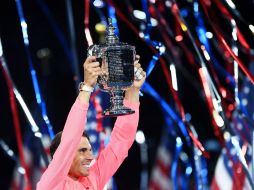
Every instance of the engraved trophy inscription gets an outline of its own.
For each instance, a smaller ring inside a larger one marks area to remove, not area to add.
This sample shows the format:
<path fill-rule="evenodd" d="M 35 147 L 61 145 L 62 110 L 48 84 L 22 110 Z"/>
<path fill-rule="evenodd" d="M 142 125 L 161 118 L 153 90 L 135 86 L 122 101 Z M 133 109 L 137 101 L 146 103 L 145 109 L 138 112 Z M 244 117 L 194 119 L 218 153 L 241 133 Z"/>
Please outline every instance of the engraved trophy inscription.
<path fill-rule="evenodd" d="M 109 17 L 109 24 L 107 28 L 107 33 L 105 39 L 105 43 L 97 45 L 93 45 L 88 48 L 88 56 L 96 56 L 101 65 L 102 73 L 98 78 L 97 83 L 100 89 L 109 93 L 110 95 L 110 107 L 103 112 L 103 115 L 112 117 L 122 115 L 131 114 L 135 112 L 127 107 L 123 106 L 123 94 L 126 89 L 132 86 L 134 79 L 134 68 L 135 54 L 136 54 L 134 46 L 129 45 L 126 43 L 119 42 L 119 40 L 115 33 L 115 28 L 112 24 L 112 21 Z"/>

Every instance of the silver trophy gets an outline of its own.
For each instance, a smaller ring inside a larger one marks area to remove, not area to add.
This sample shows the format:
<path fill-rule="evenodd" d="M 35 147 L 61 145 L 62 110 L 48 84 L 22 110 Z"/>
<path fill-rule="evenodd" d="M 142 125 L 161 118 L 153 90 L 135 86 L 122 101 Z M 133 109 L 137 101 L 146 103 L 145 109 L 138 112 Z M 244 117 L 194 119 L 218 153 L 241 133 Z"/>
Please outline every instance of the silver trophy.
<path fill-rule="evenodd" d="M 119 40 L 115 33 L 115 28 L 112 24 L 112 21 L 109 17 L 109 24 L 107 28 L 107 34 L 106 32 L 105 42 L 98 45 L 93 45 L 88 48 L 88 56 L 96 56 L 98 61 L 100 62 L 100 66 L 102 70 L 102 74 L 98 78 L 97 83 L 100 89 L 110 94 L 110 107 L 103 112 L 103 115 L 111 117 L 122 115 L 130 114 L 134 113 L 134 110 L 123 106 L 123 94 L 126 89 L 132 86 L 134 79 L 134 64 L 136 52 L 135 51 L 135 47 L 130 45 L 126 43 L 119 42 Z"/>

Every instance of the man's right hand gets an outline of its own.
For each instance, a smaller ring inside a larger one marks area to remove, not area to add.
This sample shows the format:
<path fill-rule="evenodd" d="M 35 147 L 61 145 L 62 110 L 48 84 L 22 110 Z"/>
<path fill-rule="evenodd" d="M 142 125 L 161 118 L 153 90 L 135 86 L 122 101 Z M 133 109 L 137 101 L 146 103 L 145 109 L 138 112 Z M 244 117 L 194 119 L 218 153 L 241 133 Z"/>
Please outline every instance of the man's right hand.
<path fill-rule="evenodd" d="M 83 65 L 84 71 L 84 82 L 87 86 L 94 87 L 96 84 L 98 76 L 102 73 L 101 72 L 100 63 L 97 61 L 95 56 L 88 56 L 86 60 Z"/>
<path fill-rule="evenodd" d="M 96 61 L 96 57 L 94 56 L 88 56 L 86 60 L 83 65 L 84 71 L 84 84 L 89 87 L 91 87 L 93 88 L 96 84 L 98 76 L 101 74 L 101 69 L 99 66 L 99 62 Z M 87 91 L 80 91 L 79 95 L 79 99 L 82 103 L 89 104 L 89 100 L 90 98 L 91 92 Z"/>

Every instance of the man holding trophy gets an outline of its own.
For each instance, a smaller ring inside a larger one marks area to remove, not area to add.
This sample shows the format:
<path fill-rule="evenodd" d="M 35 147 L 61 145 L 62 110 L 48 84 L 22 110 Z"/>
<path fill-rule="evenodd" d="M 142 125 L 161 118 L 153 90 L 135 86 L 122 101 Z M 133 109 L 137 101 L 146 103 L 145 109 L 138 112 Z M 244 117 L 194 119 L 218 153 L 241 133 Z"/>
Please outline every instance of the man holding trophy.
<path fill-rule="evenodd" d="M 102 190 L 107 182 L 114 174 L 126 157 L 130 148 L 134 141 L 138 125 L 139 115 L 139 91 L 145 80 L 146 74 L 139 63 L 139 56 L 135 56 L 135 50 L 126 44 L 122 44 L 115 39 L 114 33 L 112 33 L 112 26 L 110 22 L 106 39 L 106 43 L 93 48 L 89 48 L 88 53 L 89 55 L 84 64 L 84 82 L 81 83 L 79 88 L 80 92 L 70 111 L 66 122 L 63 131 L 57 134 L 53 140 L 50 149 L 51 154 L 53 158 L 46 171 L 45 171 L 37 185 L 37 190 L 80 190 L 78 189 Z M 103 90 L 111 93 L 111 107 L 103 114 L 106 116 L 119 116 L 116 121 L 108 144 L 105 149 L 101 151 L 97 159 L 94 159 L 91 146 L 88 138 L 84 131 L 86 123 L 86 119 L 90 96 L 96 83 Z M 124 90 L 125 92 L 124 101 L 122 95 Z"/>

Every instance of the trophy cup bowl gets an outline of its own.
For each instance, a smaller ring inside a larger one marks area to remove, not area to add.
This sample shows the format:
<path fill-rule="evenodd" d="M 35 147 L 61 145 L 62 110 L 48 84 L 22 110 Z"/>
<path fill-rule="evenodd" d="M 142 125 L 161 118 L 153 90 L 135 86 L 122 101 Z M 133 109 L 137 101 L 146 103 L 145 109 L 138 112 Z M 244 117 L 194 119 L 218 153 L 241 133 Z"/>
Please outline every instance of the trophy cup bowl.
<path fill-rule="evenodd" d="M 109 19 L 109 25 L 107 28 L 107 33 L 106 38 L 106 42 L 98 45 L 93 45 L 88 48 L 88 56 L 95 56 L 100 63 L 102 74 L 98 76 L 97 83 L 99 89 L 106 92 L 110 94 L 110 107 L 103 112 L 103 116 L 109 117 L 113 117 L 121 115 L 125 115 L 134 113 L 134 110 L 124 106 L 123 103 L 123 95 L 125 90 L 133 85 L 134 77 L 134 64 L 136 52 L 135 51 L 135 47 L 119 41 L 114 31 L 116 29 L 112 25 L 111 19 Z"/>

